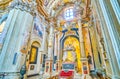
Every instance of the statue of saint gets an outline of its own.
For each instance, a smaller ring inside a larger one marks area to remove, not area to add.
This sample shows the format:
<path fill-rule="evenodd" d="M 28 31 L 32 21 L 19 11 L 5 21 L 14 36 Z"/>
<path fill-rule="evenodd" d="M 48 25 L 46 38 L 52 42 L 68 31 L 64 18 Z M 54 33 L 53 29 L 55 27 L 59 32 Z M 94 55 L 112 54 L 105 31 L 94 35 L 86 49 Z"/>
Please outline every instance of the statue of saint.
<path fill-rule="evenodd" d="M 64 52 L 63 57 L 63 61 L 65 61 L 68 55 L 68 53 L 66 52 Z"/>
<path fill-rule="evenodd" d="M 88 64 L 92 64 L 92 56 L 91 58 L 90 54 L 89 52 L 87 57 L 88 59 Z"/>
<path fill-rule="evenodd" d="M 63 58 L 63 62 L 67 61 L 71 62 L 75 62 L 76 57 L 76 53 L 74 52 L 75 50 L 74 46 L 73 46 L 70 44 L 66 46 L 64 50 Z"/>

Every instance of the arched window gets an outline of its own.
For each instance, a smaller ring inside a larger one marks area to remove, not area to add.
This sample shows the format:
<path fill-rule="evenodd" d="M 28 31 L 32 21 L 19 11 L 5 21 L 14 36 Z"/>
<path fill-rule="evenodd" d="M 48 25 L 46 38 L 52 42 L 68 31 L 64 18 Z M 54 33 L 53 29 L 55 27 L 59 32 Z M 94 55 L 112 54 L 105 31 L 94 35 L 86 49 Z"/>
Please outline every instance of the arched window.
<path fill-rule="evenodd" d="M 73 8 L 67 8 L 64 13 L 64 16 L 66 20 L 70 20 L 73 19 L 74 15 L 73 12 Z"/>

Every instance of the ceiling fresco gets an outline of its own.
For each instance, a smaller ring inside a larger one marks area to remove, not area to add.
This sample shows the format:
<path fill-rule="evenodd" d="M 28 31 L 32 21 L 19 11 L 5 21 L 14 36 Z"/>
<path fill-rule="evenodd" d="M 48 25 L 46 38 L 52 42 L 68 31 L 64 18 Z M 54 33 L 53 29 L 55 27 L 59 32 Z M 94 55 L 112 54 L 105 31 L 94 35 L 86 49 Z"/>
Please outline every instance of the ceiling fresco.
<path fill-rule="evenodd" d="M 61 8 L 62 6 L 62 8 L 67 4 L 75 3 L 75 1 L 81 1 L 79 2 L 83 3 L 84 7 L 86 4 L 86 8 L 87 7 L 90 1 L 91 0 L 36 0 L 37 4 L 38 11 L 47 17 L 48 17 L 50 13 L 54 10 L 56 13 L 57 9 L 58 11 L 60 7 Z M 3 10 L 4 9 L 8 6 L 9 6 L 10 2 L 14 1 L 12 0 L 0 0 L 0 6 Z M 31 0 L 22 0 L 20 1 L 27 2 L 31 2 Z M 19 1 L 21 0 L 17 0 Z M 81 3 L 81 5 L 82 5 L 82 4 Z"/>

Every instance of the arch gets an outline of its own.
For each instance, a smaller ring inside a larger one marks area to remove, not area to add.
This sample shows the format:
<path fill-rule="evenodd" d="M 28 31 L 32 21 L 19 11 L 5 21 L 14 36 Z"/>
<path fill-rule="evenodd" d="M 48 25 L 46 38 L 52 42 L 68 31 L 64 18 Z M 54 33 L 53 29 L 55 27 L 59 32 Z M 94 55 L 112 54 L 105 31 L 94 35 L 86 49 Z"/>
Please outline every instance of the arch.
<path fill-rule="evenodd" d="M 64 38 L 64 36 L 61 38 L 60 43 L 60 50 L 61 48 L 60 55 L 61 53 L 60 58 L 62 58 L 63 52 L 62 54 L 62 50 L 64 46 L 64 41 L 69 37 L 75 37 L 79 42 L 79 37 L 75 35 L 69 35 L 65 36 Z"/>
<path fill-rule="evenodd" d="M 32 44 L 33 46 L 40 47 L 40 43 L 38 41 L 34 41 Z"/>
<path fill-rule="evenodd" d="M 76 69 L 78 73 L 82 73 L 81 65 L 80 56 L 81 56 L 80 53 L 80 48 L 79 37 L 75 35 L 69 35 L 65 37 L 64 37 L 61 42 L 61 49 L 62 47 L 61 51 L 62 50 L 60 54 L 60 59 L 63 59 L 63 52 L 64 54 L 63 49 L 65 48 L 70 44 L 76 49 L 75 52 L 76 56 L 75 60 L 76 58 L 75 64 L 76 62 Z M 67 56 L 68 60 L 69 58 L 72 62 L 73 59 L 72 58 L 71 60 L 72 56 L 73 55 L 69 54 Z"/>
<path fill-rule="evenodd" d="M 65 4 L 61 6 L 61 7 L 56 10 L 55 17 L 57 17 L 68 8 L 70 7 L 74 7 L 72 3 L 70 4 L 72 5 L 69 5 Z"/>
<path fill-rule="evenodd" d="M 33 43 L 32 41 L 30 52 L 30 57 L 29 58 L 30 64 L 36 64 L 37 62 L 37 58 L 38 52 L 40 45 L 40 43 L 36 41 L 34 41 Z"/>
<path fill-rule="evenodd" d="M 33 41 L 34 42 L 38 42 L 40 45 L 41 47 L 41 43 L 42 39 L 41 39 L 37 36 L 32 37 L 34 36 L 31 37 L 31 42 L 30 42 L 32 46 Z"/>
<path fill-rule="evenodd" d="M 29 56 L 28 54 L 29 58 L 28 62 L 26 62 L 28 69 L 28 73 L 27 74 L 29 75 L 37 73 L 39 73 L 38 69 L 40 69 L 40 63 L 41 51 L 40 53 L 41 47 L 41 39 L 38 38 L 40 37 L 35 36 L 33 38 L 32 36 L 30 42 L 31 48 L 30 46 Z M 33 57 L 33 58 L 32 59 L 32 57 Z"/>

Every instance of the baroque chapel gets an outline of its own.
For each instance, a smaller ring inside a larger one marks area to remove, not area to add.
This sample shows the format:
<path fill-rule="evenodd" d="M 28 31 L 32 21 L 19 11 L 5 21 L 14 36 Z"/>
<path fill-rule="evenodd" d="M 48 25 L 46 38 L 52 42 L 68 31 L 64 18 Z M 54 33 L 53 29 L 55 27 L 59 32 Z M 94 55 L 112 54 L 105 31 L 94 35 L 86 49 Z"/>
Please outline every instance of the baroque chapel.
<path fill-rule="evenodd" d="M 120 0 L 0 0 L 0 79 L 120 79 Z"/>

